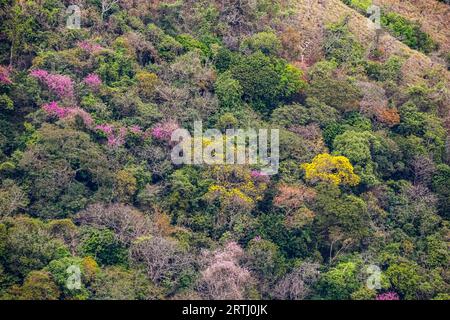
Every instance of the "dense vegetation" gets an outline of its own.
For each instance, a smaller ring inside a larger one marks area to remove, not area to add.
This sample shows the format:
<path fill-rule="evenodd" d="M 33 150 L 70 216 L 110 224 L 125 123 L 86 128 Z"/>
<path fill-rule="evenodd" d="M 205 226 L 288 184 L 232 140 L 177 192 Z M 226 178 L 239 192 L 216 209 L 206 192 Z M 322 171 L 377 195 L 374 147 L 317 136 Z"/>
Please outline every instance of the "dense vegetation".
<path fill-rule="evenodd" d="M 420 23 L 411 21 L 396 12 L 390 12 L 385 9 L 380 7 L 380 22 L 379 20 L 380 25 L 398 39 L 407 45 L 411 48 L 428 54 L 438 49 L 438 45 L 433 40 L 431 36 L 422 30 Z M 364 14 L 368 14 L 370 12 L 369 7 L 375 3 L 371 0 L 343 0 L 344 3 Z"/>
<path fill-rule="evenodd" d="M 0 0 L 0 299 L 244 299 L 449 299 L 450 127 L 450 92 L 448 71 L 442 65 L 424 65 L 422 55 L 399 55 L 362 43 L 349 28 L 347 17 L 317 29 L 314 43 L 304 41 L 302 31 L 293 29 L 293 21 L 307 22 L 298 18 L 296 3 L 274 0 L 81 1 L 81 29 L 66 29 L 68 0 Z M 192 129 L 194 120 L 202 120 L 205 128 L 280 128 L 280 170 L 276 176 L 261 175 L 255 165 L 174 165 L 170 158 L 170 135 L 177 127 Z M 429 54 L 435 43 L 418 26 L 391 12 L 383 15 L 383 25 L 411 47 Z M 369 1 L 351 1 L 345 3 L 365 8 Z M 366 283 L 381 271 L 376 288 Z M 80 270 L 81 286 L 74 285 L 75 270 Z M 416 64 L 424 68 L 424 74 L 416 78 Z"/>

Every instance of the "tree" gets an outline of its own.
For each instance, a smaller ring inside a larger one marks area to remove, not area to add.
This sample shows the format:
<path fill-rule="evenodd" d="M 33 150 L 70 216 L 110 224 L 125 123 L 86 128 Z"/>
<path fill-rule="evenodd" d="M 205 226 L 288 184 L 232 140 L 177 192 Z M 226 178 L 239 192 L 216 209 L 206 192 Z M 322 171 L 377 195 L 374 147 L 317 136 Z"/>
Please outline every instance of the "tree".
<path fill-rule="evenodd" d="M 417 298 L 420 294 L 420 285 L 423 280 L 421 275 L 418 272 L 418 267 L 413 263 L 401 263 L 391 265 L 386 271 L 386 275 L 393 286 L 403 295 L 408 299 L 412 299 Z"/>
<path fill-rule="evenodd" d="M 171 286 L 178 281 L 181 273 L 190 267 L 192 262 L 188 254 L 179 244 L 175 239 L 167 239 L 156 235 L 141 238 L 136 240 L 132 245 L 130 249 L 130 255 L 133 262 L 138 265 L 142 265 L 145 269 L 148 277 L 153 283 L 160 283 L 164 281 Z"/>
<path fill-rule="evenodd" d="M 241 107 L 242 103 L 241 96 L 242 98 L 243 92 L 240 82 L 232 78 L 231 72 L 227 71 L 218 75 L 215 85 L 215 92 L 218 97 L 220 106 L 222 110 L 229 111 L 237 111 Z"/>
<path fill-rule="evenodd" d="M 18 217 L 18 218 L 6 220 L 8 223 L 6 242 L 5 248 L 6 252 L 4 258 L 5 264 L 12 274 L 24 278 L 31 270 L 38 270 L 44 267 L 52 260 L 67 256 L 69 255 L 69 250 L 61 240 L 52 238 L 46 228 L 46 224 L 39 220 L 26 217 Z"/>
<path fill-rule="evenodd" d="M 18 294 L 13 298 L 20 300 L 58 300 L 60 293 L 58 288 L 51 276 L 50 273 L 43 271 L 31 271 L 27 276 L 22 286 L 18 290 Z"/>
<path fill-rule="evenodd" d="M 231 66 L 231 72 L 234 78 L 238 80 L 243 89 L 245 100 L 252 103 L 255 109 L 265 113 L 270 112 L 276 105 L 279 100 L 288 98 L 297 93 L 306 86 L 305 82 L 302 78 L 302 72 L 293 66 L 286 63 L 284 61 L 275 59 L 266 56 L 259 51 L 247 56 L 241 56 L 235 64 Z"/>
<path fill-rule="evenodd" d="M 91 289 L 93 293 L 93 298 L 97 300 L 136 300 L 159 299 L 161 294 L 157 288 L 147 279 L 145 274 L 139 270 L 133 269 L 128 270 L 121 267 L 113 266 L 102 270 L 91 285 Z"/>
<path fill-rule="evenodd" d="M 301 185 L 300 186 L 280 185 L 278 188 L 278 194 L 273 200 L 274 207 L 282 209 L 286 215 L 286 226 L 289 228 L 300 228 L 312 222 L 316 214 L 304 205 L 308 203 L 310 204 L 316 195 L 315 190 Z"/>
<path fill-rule="evenodd" d="M 0 216 L 8 216 L 13 214 L 20 210 L 25 209 L 29 203 L 29 200 L 27 196 L 20 186 L 17 185 L 14 180 L 6 179 L 2 181 L 0 189 Z"/>
<path fill-rule="evenodd" d="M 272 114 L 271 119 L 275 124 L 280 125 L 287 128 L 291 127 L 295 125 L 306 125 L 310 120 L 308 112 L 309 110 L 305 107 L 301 105 L 297 104 L 287 105 L 281 106 L 275 109 Z"/>
<path fill-rule="evenodd" d="M 75 213 L 84 207 L 87 203 L 87 197 L 97 192 L 101 194 L 101 186 L 106 189 L 112 182 L 109 166 L 110 163 L 99 146 L 92 141 L 88 134 L 73 129 L 63 128 L 48 124 L 44 124 L 36 133 L 36 143 L 30 144 L 28 149 L 23 154 L 19 162 L 19 168 L 24 171 L 26 184 L 30 185 L 30 211 L 37 216 L 50 218 L 55 217 L 65 217 L 70 213 Z"/>
<path fill-rule="evenodd" d="M 356 41 L 353 36 L 349 31 L 345 20 L 344 22 L 328 26 L 325 32 L 325 40 L 323 45 L 326 58 L 330 60 L 335 61 L 339 64 L 348 63 L 358 63 L 363 58 L 364 50 L 363 46 Z"/>
<path fill-rule="evenodd" d="M 438 197 L 438 204 L 440 213 L 443 217 L 448 218 L 450 210 L 450 167 L 444 164 L 440 164 L 435 168 L 437 169 L 432 179 L 432 190 L 437 193 Z"/>
<path fill-rule="evenodd" d="M 343 134 L 336 136 L 333 143 L 334 153 L 347 157 L 355 166 L 356 173 L 360 176 L 363 183 L 371 185 L 375 183 L 377 179 L 374 172 L 374 168 L 371 151 L 378 142 L 377 138 L 369 132 L 345 131 Z"/>
<path fill-rule="evenodd" d="M 150 72 L 142 71 L 141 71 L 136 74 L 136 78 L 138 81 L 138 91 L 140 95 L 141 96 L 148 99 L 152 97 L 156 92 L 156 88 L 160 81 L 160 80 L 156 74 Z"/>
<path fill-rule="evenodd" d="M 250 212 L 256 205 L 257 201 L 262 200 L 264 192 L 267 188 L 267 182 L 263 180 L 262 181 L 252 178 L 252 174 L 249 168 L 230 165 L 216 165 L 204 173 L 204 178 L 213 180 L 203 198 L 211 204 L 217 204 L 219 209 L 215 217 L 216 225 L 221 227 L 233 225 L 234 218 L 239 214 L 245 214 Z"/>
<path fill-rule="evenodd" d="M 349 195 L 343 194 L 339 187 L 333 184 L 325 183 L 317 184 L 317 195 L 315 199 L 315 205 L 313 208 L 316 213 L 315 224 L 315 229 L 320 240 L 319 245 L 321 246 L 325 256 L 332 262 L 345 252 L 357 246 L 366 238 L 370 235 L 369 222 L 367 218 L 367 204 L 360 198 L 354 195 Z"/>
<path fill-rule="evenodd" d="M 219 249 L 213 252 L 204 252 L 204 268 L 201 272 L 201 277 L 198 286 L 200 293 L 205 299 L 224 300 L 232 300 L 244 299 L 246 296 L 246 291 L 252 283 L 251 275 L 249 271 L 239 265 L 239 261 L 242 257 L 244 253 L 237 243 L 229 242 L 223 249 Z"/>
<path fill-rule="evenodd" d="M 341 262 L 335 267 L 331 269 L 325 273 L 321 275 L 318 286 L 323 293 L 326 298 L 331 300 L 342 299 L 350 299 L 351 294 L 357 290 L 362 284 L 358 278 L 358 265 L 354 262 Z"/>
<path fill-rule="evenodd" d="M 353 167 L 350 162 L 349 159 L 343 156 L 334 156 L 327 154 L 320 154 L 313 159 L 311 163 L 305 163 L 300 166 L 305 170 L 305 179 L 312 182 L 322 181 L 337 185 L 344 185 L 355 186 L 360 182 L 360 178 L 353 172 Z"/>
<path fill-rule="evenodd" d="M 113 231 L 106 229 L 97 229 L 89 227 L 81 229 L 80 236 L 78 248 L 78 254 L 82 256 L 92 256 L 102 265 L 115 265 L 126 264 L 127 260 L 127 252 L 124 246 L 121 245 L 117 239 Z"/>
<path fill-rule="evenodd" d="M 317 282 L 319 278 L 320 272 L 319 270 L 320 266 L 318 263 L 303 262 L 300 266 L 294 267 L 294 269 L 283 277 L 276 285 L 274 289 L 273 297 L 277 299 L 286 300 L 303 300 L 312 294 L 314 286 Z"/>
<path fill-rule="evenodd" d="M 281 275 L 285 273 L 286 265 L 285 260 L 280 251 L 277 245 L 270 241 L 258 238 L 254 238 L 248 245 L 246 252 L 246 261 L 245 265 L 255 278 L 258 279 L 257 285 L 261 293 L 265 295 L 270 295 L 272 286 Z"/>
<path fill-rule="evenodd" d="M 342 112 L 357 110 L 359 107 L 359 103 L 361 95 L 360 91 L 350 78 L 343 73 L 342 70 L 338 69 L 336 63 L 327 61 L 320 61 L 313 66 L 308 73 L 309 79 L 309 85 L 306 89 L 306 93 L 308 97 L 315 98 L 319 101 L 324 103 Z"/>
<path fill-rule="evenodd" d="M 394 12 L 389 12 L 381 16 L 381 24 L 389 30 L 394 36 L 398 37 L 407 45 L 414 49 L 421 51 L 425 53 L 429 53 L 437 48 L 437 45 L 430 36 L 430 35 L 422 31 L 419 24 L 408 20 L 404 17 Z"/>
<path fill-rule="evenodd" d="M 385 90 L 380 86 L 376 84 L 369 82 L 359 82 L 358 86 L 364 94 L 360 102 L 360 111 L 366 116 L 373 119 L 378 122 L 386 125 L 389 127 L 396 125 L 400 122 L 400 116 L 396 108 L 388 108 L 388 101 Z"/>
<path fill-rule="evenodd" d="M 78 257 L 64 257 L 64 258 L 53 260 L 44 269 L 49 272 L 62 293 L 62 298 L 70 300 L 70 299 L 85 300 L 89 298 L 90 293 L 87 288 L 93 280 L 99 270 L 97 263 L 91 258 L 87 257 L 83 259 Z"/>
<path fill-rule="evenodd" d="M 260 32 L 249 37 L 245 39 L 240 46 L 240 50 L 247 54 L 252 53 L 259 51 L 267 55 L 276 55 L 281 48 L 281 43 L 276 34 L 272 31 L 263 31 L 265 32 Z"/>
<path fill-rule="evenodd" d="M 105 14 L 113 8 L 119 1 L 120 0 L 102 0 L 101 3 L 101 17 L 103 21 Z"/>
<path fill-rule="evenodd" d="M 412 236 L 417 234 L 424 235 L 429 235 L 436 231 L 442 219 L 437 214 L 437 200 L 435 195 L 431 193 L 429 189 L 422 185 L 413 185 L 403 180 L 403 184 L 399 186 L 397 194 L 390 199 L 393 205 L 390 211 L 394 218 L 393 222 L 398 226 L 402 226 L 403 232 Z"/>
<path fill-rule="evenodd" d="M 89 206 L 78 214 L 76 221 L 77 221 L 84 225 L 88 225 L 100 229 L 107 227 L 113 231 L 120 242 L 126 245 L 130 245 L 135 239 L 149 235 L 152 230 L 151 223 L 145 215 L 136 209 L 132 207 L 120 204 L 116 204 L 106 205 L 98 203 Z"/>

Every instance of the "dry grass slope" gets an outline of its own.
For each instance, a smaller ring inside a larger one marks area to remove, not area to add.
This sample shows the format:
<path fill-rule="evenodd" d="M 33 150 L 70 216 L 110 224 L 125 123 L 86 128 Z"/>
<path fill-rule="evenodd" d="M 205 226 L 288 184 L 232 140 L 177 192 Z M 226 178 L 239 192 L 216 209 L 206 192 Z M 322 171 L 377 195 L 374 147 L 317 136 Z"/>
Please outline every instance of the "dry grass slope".
<path fill-rule="evenodd" d="M 302 29 L 299 31 L 306 34 L 315 35 L 320 34 L 324 26 L 341 21 L 347 17 L 349 29 L 361 44 L 368 50 L 375 45 L 376 33 L 375 25 L 365 17 L 343 3 L 339 0 L 298 0 L 298 7 L 301 22 L 297 26 Z M 439 73 L 442 78 L 446 79 L 448 91 L 450 93 L 450 74 L 443 65 L 435 62 L 428 56 L 412 49 L 396 39 L 386 32 L 382 32 L 379 38 L 378 48 L 384 53 L 384 60 L 394 54 L 405 58 L 406 62 L 404 68 L 403 85 L 408 86 L 419 82 L 428 81 L 427 77 L 427 73 L 432 69 Z M 442 30 L 440 39 L 448 45 L 450 41 L 442 38 L 449 30 Z M 423 2 L 437 2 L 433 0 L 427 0 Z M 385 2 L 400 2 L 402 1 L 383 1 Z M 313 37 L 310 41 L 314 41 Z"/>

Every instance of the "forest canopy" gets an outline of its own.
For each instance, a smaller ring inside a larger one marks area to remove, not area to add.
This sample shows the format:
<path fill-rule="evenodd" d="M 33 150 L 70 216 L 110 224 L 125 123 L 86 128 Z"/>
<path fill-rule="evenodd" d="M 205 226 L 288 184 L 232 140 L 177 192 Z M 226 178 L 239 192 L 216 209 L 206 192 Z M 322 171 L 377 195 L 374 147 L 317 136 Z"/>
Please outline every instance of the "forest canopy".
<path fill-rule="evenodd" d="M 75 7 L 65 0 L 0 0 L 0 300 L 179 299 L 450 300 L 449 248 L 450 180 L 450 38 L 435 34 L 397 8 L 395 0 L 380 7 L 380 30 L 367 18 L 371 0 L 288 1 L 278 0 L 162 0 L 80 0 Z M 261 174 L 257 165 L 199 164 L 175 164 L 171 161 L 172 133 L 181 127 L 192 133 L 195 120 L 224 134 L 227 129 L 279 129 L 279 169 L 276 175 Z M 448 8 L 446 1 L 425 0 L 431 7 Z"/>

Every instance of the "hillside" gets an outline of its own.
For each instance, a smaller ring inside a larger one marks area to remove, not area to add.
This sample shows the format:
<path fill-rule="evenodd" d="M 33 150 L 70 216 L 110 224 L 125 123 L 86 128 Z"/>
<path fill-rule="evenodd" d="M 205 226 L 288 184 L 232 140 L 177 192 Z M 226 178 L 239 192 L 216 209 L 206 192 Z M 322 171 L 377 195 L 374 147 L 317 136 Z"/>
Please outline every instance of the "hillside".
<path fill-rule="evenodd" d="M 0 0 L 0 277 L 0 300 L 178 300 L 182 299 L 347 300 L 450 300 L 449 249 L 450 179 L 450 6 L 443 1 L 351 0 L 74 0 Z M 368 17 L 367 8 L 374 4 L 380 7 L 380 29 Z M 247 130 L 248 137 L 227 140 L 231 131 Z"/>

